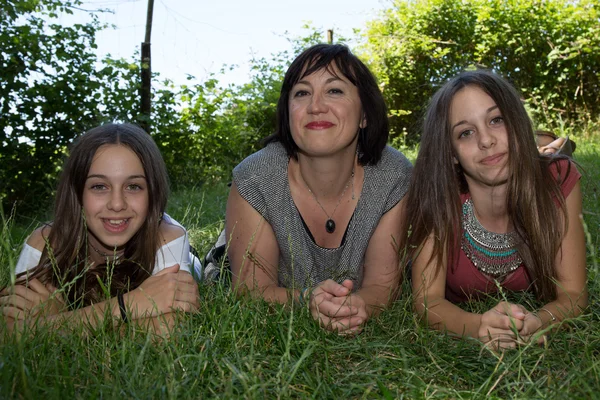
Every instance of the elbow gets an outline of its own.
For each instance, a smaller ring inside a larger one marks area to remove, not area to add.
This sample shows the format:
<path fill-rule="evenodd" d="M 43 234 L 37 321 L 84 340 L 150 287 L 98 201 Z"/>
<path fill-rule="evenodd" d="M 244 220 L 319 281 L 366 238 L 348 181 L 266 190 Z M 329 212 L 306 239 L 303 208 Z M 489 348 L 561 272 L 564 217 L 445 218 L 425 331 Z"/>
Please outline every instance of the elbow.
<path fill-rule="evenodd" d="M 567 315 L 574 317 L 576 317 L 586 310 L 585 309 L 589 306 L 589 301 L 587 289 L 582 290 L 584 291 L 578 292 L 564 292 L 557 297 L 557 302 L 560 303 L 565 310 Z"/>

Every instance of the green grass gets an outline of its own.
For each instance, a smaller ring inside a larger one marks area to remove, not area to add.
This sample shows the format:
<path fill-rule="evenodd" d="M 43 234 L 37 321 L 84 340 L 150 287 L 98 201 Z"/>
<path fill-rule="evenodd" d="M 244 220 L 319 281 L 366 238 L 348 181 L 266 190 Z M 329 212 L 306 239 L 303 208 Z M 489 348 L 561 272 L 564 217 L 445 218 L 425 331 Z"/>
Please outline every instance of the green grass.
<path fill-rule="evenodd" d="M 157 340 L 146 332 L 127 326 L 122 336 L 113 327 L 102 327 L 88 335 L 77 329 L 70 335 L 40 329 L 35 336 L 26 334 L 20 341 L 6 336 L 0 350 L 0 398 L 213 398 L 428 398 L 600 398 L 600 311 L 596 305 L 599 298 L 598 265 L 600 250 L 600 160 L 600 145 L 580 138 L 575 156 L 584 171 L 583 183 L 585 219 L 589 232 L 589 274 L 590 306 L 584 315 L 566 323 L 544 346 L 530 345 L 500 354 L 491 353 L 476 340 L 461 340 L 423 328 L 412 313 L 408 287 L 393 306 L 368 324 L 363 333 L 355 337 L 343 337 L 328 333 L 316 326 L 306 310 L 236 298 L 225 287 L 201 285 L 202 306 L 197 314 L 181 316 L 177 328 L 169 340 Z M 168 212 L 189 228 L 192 244 L 204 255 L 222 228 L 228 187 L 223 183 L 209 188 L 201 187 L 172 193 Z M 6 266 L 18 255 L 19 245 L 31 222 L 5 224 L 0 243 L 1 276 L 6 276 Z M 516 294 L 512 300 L 539 306 L 528 294 Z M 496 299 L 468 305 L 469 309 L 483 311 Z"/>

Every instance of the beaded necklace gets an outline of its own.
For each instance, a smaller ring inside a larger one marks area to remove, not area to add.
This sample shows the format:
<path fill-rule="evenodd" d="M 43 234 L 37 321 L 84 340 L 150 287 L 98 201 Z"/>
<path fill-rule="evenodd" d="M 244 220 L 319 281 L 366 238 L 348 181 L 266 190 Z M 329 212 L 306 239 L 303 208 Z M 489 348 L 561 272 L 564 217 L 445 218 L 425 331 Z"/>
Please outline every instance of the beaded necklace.
<path fill-rule="evenodd" d="M 504 276 L 514 271 L 522 264 L 522 260 L 518 252 L 516 247 L 520 240 L 515 232 L 511 232 L 502 234 L 488 231 L 483 227 L 477 219 L 474 212 L 472 200 L 468 199 L 463 205 L 462 209 L 463 217 L 463 231 L 461 242 L 461 246 L 466 255 L 481 272 L 496 278 Z"/>

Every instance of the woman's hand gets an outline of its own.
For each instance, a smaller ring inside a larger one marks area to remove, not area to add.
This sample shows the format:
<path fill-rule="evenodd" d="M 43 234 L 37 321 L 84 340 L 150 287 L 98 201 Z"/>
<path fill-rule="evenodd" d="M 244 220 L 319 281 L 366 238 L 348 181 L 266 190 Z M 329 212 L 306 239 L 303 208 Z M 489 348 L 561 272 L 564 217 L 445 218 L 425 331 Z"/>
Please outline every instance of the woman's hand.
<path fill-rule="evenodd" d="M 540 317 L 536 314 L 531 312 L 527 312 L 525 317 L 523 321 L 523 326 L 519 333 L 520 337 L 525 341 L 528 342 L 535 337 L 535 333 L 539 331 L 542 327 L 543 323 Z M 546 335 L 540 335 L 537 339 L 537 344 L 543 344 L 546 338 Z"/>
<path fill-rule="evenodd" d="M 348 306 L 356 308 L 357 312 L 352 318 L 337 318 L 337 322 L 338 322 L 347 329 L 342 330 L 338 329 L 338 333 L 351 335 L 359 333 L 362 331 L 363 325 L 369 317 L 365 300 L 358 294 L 352 292 L 354 283 L 350 280 L 346 280 L 342 282 L 342 286 L 348 288 L 350 292 L 347 296 L 341 297 L 336 297 L 332 299 L 332 302 L 340 306 Z"/>
<path fill-rule="evenodd" d="M 26 318 L 32 318 L 38 315 L 47 316 L 55 315 L 61 312 L 65 306 L 62 296 L 52 284 L 43 284 L 37 279 L 33 279 L 19 283 L 12 287 L 6 288 L 0 292 L 0 305 L 5 316 L 18 320 L 22 320 Z"/>
<path fill-rule="evenodd" d="M 519 305 L 506 302 L 499 302 L 494 308 L 482 314 L 478 334 L 479 339 L 483 342 L 497 349 L 506 348 L 515 348 L 517 343 L 518 335 L 524 326 L 524 320 L 529 312 L 523 307 Z"/>
<path fill-rule="evenodd" d="M 181 271 L 178 264 L 165 269 L 145 280 L 139 287 L 124 295 L 124 300 L 134 319 L 146 317 L 153 317 L 171 312 L 174 310 L 181 310 L 187 312 L 191 312 L 197 310 L 199 306 L 199 297 L 198 286 L 191 274 L 185 271 Z"/>
<path fill-rule="evenodd" d="M 350 304 L 348 300 L 351 290 L 351 281 L 344 281 L 344 284 L 340 284 L 330 279 L 320 283 L 310 294 L 309 308 L 314 319 L 318 321 L 321 326 L 328 330 L 336 332 L 342 332 L 346 331 L 362 324 L 366 318 L 359 317 L 359 307 Z"/>

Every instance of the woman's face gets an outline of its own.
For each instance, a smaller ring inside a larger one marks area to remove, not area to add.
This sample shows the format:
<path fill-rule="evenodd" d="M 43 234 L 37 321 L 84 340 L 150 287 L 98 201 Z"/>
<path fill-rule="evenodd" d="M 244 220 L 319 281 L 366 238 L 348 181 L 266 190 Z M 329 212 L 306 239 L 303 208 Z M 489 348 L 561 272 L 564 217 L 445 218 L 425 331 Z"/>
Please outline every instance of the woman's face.
<path fill-rule="evenodd" d="M 364 117 L 357 87 L 345 78 L 339 71 L 335 65 L 330 65 L 333 74 L 325 69 L 319 70 L 303 78 L 291 88 L 288 104 L 290 119 L 290 126 L 292 137 L 300 152 L 312 156 L 329 156 L 348 149 L 355 151 L 359 128 L 366 128 L 366 121 Z"/>
<path fill-rule="evenodd" d="M 457 92 L 452 100 L 450 108 L 451 139 L 455 155 L 455 162 L 460 164 L 464 172 L 466 180 L 470 187 L 475 184 L 487 186 L 496 186 L 506 182 L 508 174 L 508 136 L 503 116 L 493 99 L 478 86 L 470 85 Z"/>
<path fill-rule="evenodd" d="M 88 230 L 91 234 L 90 240 L 94 246 L 109 253 L 120 249 L 134 236 L 144 223 L 148 213 L 149 203 L 148 186 L 143 166 L 137 155 L 126 146 L 112 144 L 100 146 L 95 154 L 85 184 L 83 195 L 83 206 Z"/>

